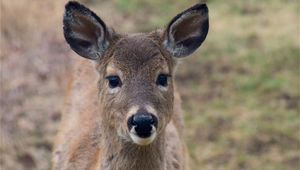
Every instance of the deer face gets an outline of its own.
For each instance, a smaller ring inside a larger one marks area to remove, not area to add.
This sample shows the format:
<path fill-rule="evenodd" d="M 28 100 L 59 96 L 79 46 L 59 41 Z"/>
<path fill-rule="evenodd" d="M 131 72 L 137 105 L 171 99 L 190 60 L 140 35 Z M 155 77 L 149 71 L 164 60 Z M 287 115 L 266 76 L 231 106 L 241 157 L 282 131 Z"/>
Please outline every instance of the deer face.
<path fill-rule="evenodd" d="M 177 15 L 169 24 L 165 31 L 158 31 L 147 34 L 120 35 L 108 29 L 102 20 L 95 14 L 87 8 L 76 2 L 69 2 L 66 6 L 66 11 L 64 17 L 64 33 L 66 40 L 74 51 L 83 57 L 94 60 L 99 76 L 98 86 L 99 92 L 99 98 L 102 111 L 100 116 L 107 127 L 114 129 L 117 135 L 122 139 L 128 140 L 139 145 L 147 145 L 154 141 L 158 135 L 162 133 L 172 117 L 174 92 L 173 87 L 174 67 L 176 63 L 176 58 L 187 56 L 196 50 L 204 40 L 208 31 L 208 11 L 206 5 L 199 4 Z"/>
<path fill-rule="evenodd" d="M 142 34 L 128 36 L 121 39 L 115 44 L 112 52 L 103 71 L 99 70 L 99 72 L 102 76 L 99 81 L 103 103 L 105 103 L 104 113 L 109 113 L 108 121 L 111 121 L 114 125 L 113 126 L 120 125 L 117 130 L 120 136 L 128 136 L 136 143 L 142 145 L 148 144 L 154 140 L 156 136 L 165 126 L 170 120 L 173 109 L 173 82 L 172 78 L 174 62 L 170 56 L 165 54 L 154 40 Z"/>

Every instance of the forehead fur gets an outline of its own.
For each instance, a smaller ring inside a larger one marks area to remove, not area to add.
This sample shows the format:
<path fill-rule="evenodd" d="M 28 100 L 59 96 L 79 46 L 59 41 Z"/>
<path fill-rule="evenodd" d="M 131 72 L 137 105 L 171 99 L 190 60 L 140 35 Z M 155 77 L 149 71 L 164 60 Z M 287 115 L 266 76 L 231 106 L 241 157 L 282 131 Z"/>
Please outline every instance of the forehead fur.
<path fill-rule="evenodd" d="M 164 53 L 164 52 L 160 45 L 160 42 L 151 37 L 144 34 L 134 34 L 132 35 L 128 35 L 122 38 L 114 45 L 114 49 L 111 60 L 113 64 L 122 69 L 138 70 L 147 66 L 156 67 L 166 66 L 170 68 L 172 65 L 172 58 Z"/>

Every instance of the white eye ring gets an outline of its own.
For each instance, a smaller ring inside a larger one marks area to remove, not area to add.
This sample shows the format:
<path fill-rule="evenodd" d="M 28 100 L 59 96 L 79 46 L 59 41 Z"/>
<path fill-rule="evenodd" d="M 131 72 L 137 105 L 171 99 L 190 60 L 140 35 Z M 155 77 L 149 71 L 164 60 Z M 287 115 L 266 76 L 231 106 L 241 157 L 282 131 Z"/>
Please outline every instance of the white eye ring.
<path fill-rule="evenodd" d="M 162 91 L 167 91 L 168 90 L 168 86 L 160 86 L 159 84 L 158 88 Z"/>
<path fill-rule="evenodd" d="M 108 90 L 110 94 L 114 94 L 118 92 L 120 89 L 120 87 L 117 87 L 113 88 L 108 88 Z"/>

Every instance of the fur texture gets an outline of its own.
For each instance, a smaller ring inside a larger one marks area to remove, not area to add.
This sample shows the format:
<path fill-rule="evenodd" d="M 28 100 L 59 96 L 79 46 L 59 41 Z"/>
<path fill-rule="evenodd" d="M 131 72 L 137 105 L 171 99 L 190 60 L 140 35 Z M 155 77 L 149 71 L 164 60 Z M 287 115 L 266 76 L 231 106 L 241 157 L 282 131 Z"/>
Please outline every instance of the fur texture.
<path fill-rule="evenodd" d="M 191 35 L 198 36 L 199 31 L 190 30 L 191 34 L 183 32 L 178 38 L 175 32 L 181 32 L 183 27 L 178 25 L 183 22 L 191 26 L 190 22 L 199 24 L 203 19 L 202 12 L 207 12 L 203 6 L 198 8 L 194 7 L 174 18 L 165 32 L 160 30 L 149 33 L 122 35 L 107 29 L 103 21 L 92 12 L 85 7 L 76 2 L 69 2 L 66 6 L 66 11 L 64 22 L 65 37 L 73 50 L 83 57 L 94 60 L 93 62 L 78 57 L 75 61 L 70 80 L 62 123 L 56 140 L 53 156 L 53 170 L 79 170 L 83 169 L 98 170 L 187 170 L 187 157 L 183 136 L 183 118 L 180 103 L 180 99 L 174 84 L 174 74 L 177 61 L 172 50 L 180 50 L 165 47 L 164 42 L 168 42 L 170 34 L 174 38 L 170 43 L 184 39 L 198 42 L 183 43 L 184 47 L 193 51 L 196 44 L 200 45 L 204 39 L 190 39 Z M 129 136 L 127 121 L 129 115 L 135 113 L 129 113 L 132 108 L 146 109 L 151 108 L 158 118 L 157 136 L 153 142 L 145 146 L 136 145 Z M 123 86 L 113 90 L 109 86 L 106 77 L 113 74 L 119 76 Z M 155 83 L 158 76 L 161 73 L 171 75 L 167 87 L 162 90 Z M 83 39 L 86 43 L 78 43 L 78 39 Z M 195 15 L 198 9 L 201 15 Z M 88 28 L 82 24 L 87 22 Z M 69 19 L 71 14 L 74 19 Z M 106 44 L 104 47 L 98 44 Z M 199 28 L 192 26 L 191 29 Z M 205 38 L 206 34 L 200 36 Z M 185 51 L 180 54 L 187 54 Z"/>

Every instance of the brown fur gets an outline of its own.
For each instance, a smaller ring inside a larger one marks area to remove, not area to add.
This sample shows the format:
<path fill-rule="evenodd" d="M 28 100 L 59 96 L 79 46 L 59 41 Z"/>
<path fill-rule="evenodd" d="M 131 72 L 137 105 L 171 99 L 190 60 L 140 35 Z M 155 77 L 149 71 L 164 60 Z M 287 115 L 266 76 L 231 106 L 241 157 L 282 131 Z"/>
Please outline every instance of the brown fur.
<path fill-rule="evenodd" d="M 153 76 L 157 75 L 157 70 L 162 69 L 167 65 L 173 74 L 176 61 L 165 51 L 159 46 L 160 42 L 156 39 L 158 32 L 148 34 L 127 35 L 119 39 L 112 49 L 107 52 L 115 55 L 104 58 L 96 66 L 99 73 L 103 73 L 106 67 L 109 63 L 113 63 L 122 71 L 124 78 L 141 80 L 146 84 L 140 84 L 136 82 L 128 86 L 128 90 L 117 97 L 120 100 L 112 98 L 103 91 L 105 84 L 102 74 L 98 75 L 91 62 L 80 58 L 76 60 L 74 75 L 70 78 L 73 83 L 69 91 L 68 101 L 59 134 L 57 138 L 56 143 L 53 169 L 92 169 L 90 168 L 99 169 L 98 165 L 103 169 L 152 169 L 168 169 L 169 170 L 184 169 L 185 148 L 182 139 L 182 133 L 183 123 L 179 96 L 172 88 L 163 96 L 159 99 L 150 96 L 160 96 L 162 94 L 151 94 L 144 89 L 151 88 L 146 82 L 151 80 L 155 80 Z M 168 127 L 159 127 L 161 129 L 161 135 L 153 143 L 148 146 L 138 146 L 118 137 L 115 127 L 123 120 L 122 124 L 124 124 L 124 115 L 129 107 L 143 101 L 157 104 L 156 108 L 160 108 L 161 113 L 166 113 L 166 115 L 158 115 L 159 119 L 164 122 L 159 125 Z M 117 108 L 119 113 L 115 113 L 111 108 Z M 99 90 L 97 88 L 97 80 L 100 75 L 98 84 Z M 175 92 L 175 100 L 172 100 Z M 99 100 L 103 102 L 99 104 Z M 162 103 L 165 105 L 158 105 Z"/>
<path fill-rule="evenodd" d="M 177 63 L 176 57 L 184 57 L 196 50 L 205 39 L 208 29 L 207 6 L 202 4 L 198 4 L 183 12 L 174 18 L 164 32 L 160 30 L 149 33 L 144 33 L 123 35 L 115 33 L 112 29 L 107 29 L 103 21 L 90 10 L 76 2 L 70 2 L 66 7 L 66 12 L 64 18 L 64 32 L 66 40 L 74 51 L 83 57 L 94 60 L 93 62 L 77 57 L 71 71 L 63 118 L 55 144 L 53 156 L 53 170 L 181 170 L 188 169 L 186 148 L 183 139 L 183 118 L 180 97 L 176 90 L 174 83 L 175 68 Z M 140 109 L 151 108 L 153 113 L 158 118 L 158 123 L 156 131 L 157 135 L 153 142 L 147 145 L 138 145 L 130 138 L 127 122 L 130 115 L 130 110 L 136 107 Z M 162 89 L 155 83 L 159 74 L 171 75 L 168 86 Z M 122 86 L 112 93 L 117 88 L 110 88 L 106 76 L 118 76 L 122 82 Z"/>

